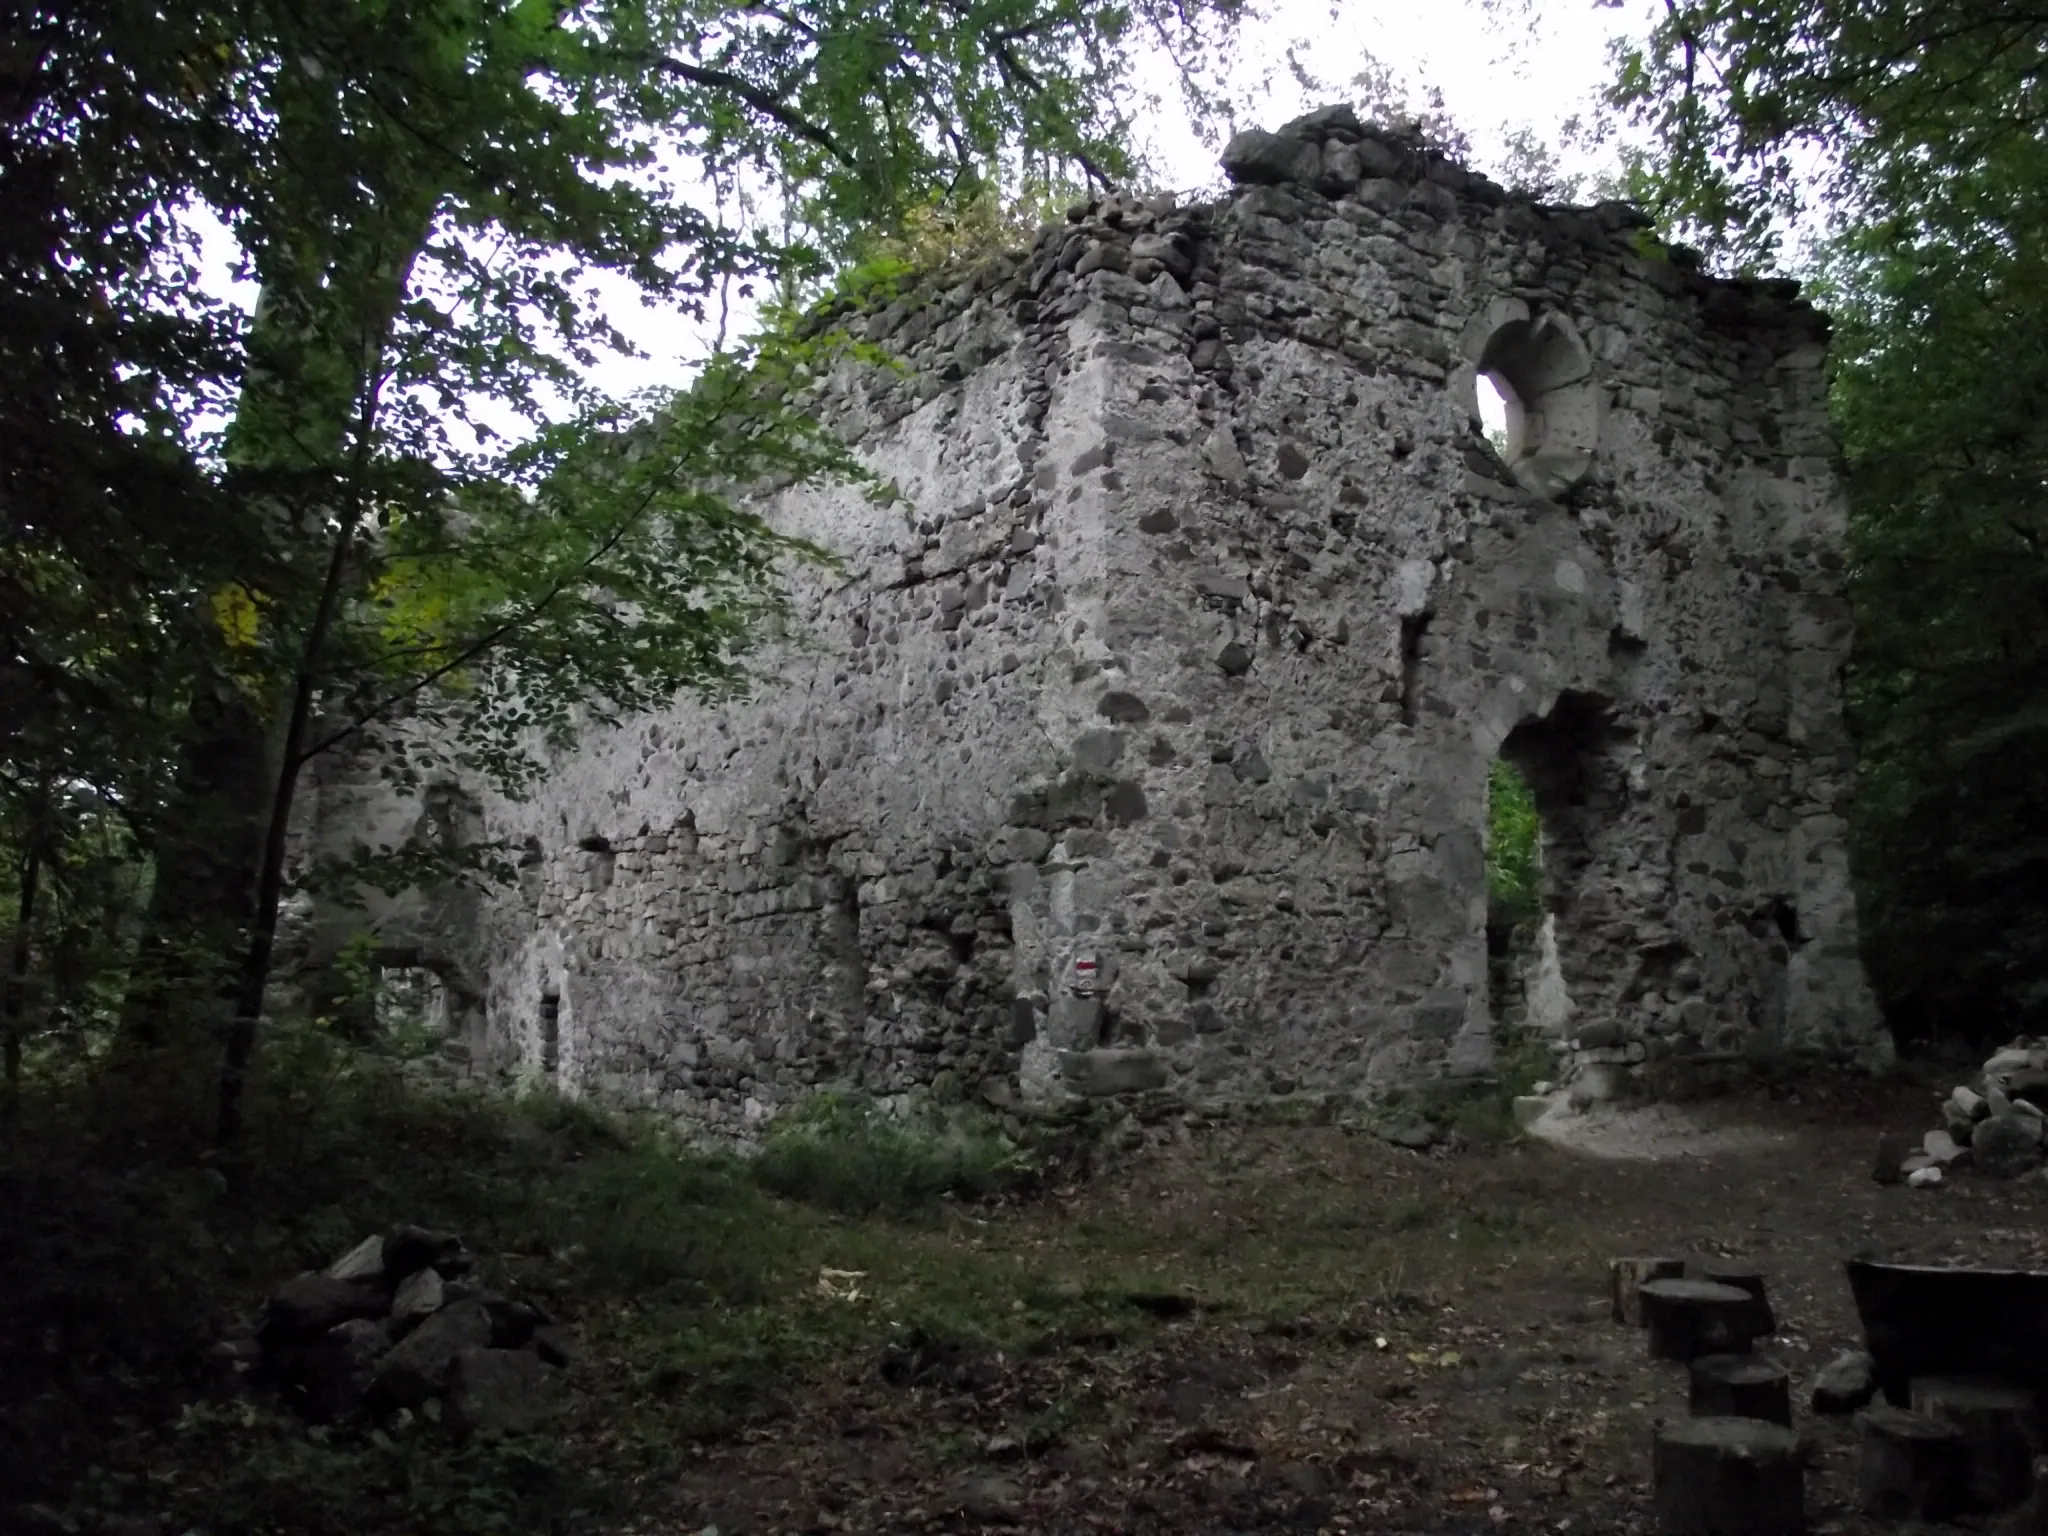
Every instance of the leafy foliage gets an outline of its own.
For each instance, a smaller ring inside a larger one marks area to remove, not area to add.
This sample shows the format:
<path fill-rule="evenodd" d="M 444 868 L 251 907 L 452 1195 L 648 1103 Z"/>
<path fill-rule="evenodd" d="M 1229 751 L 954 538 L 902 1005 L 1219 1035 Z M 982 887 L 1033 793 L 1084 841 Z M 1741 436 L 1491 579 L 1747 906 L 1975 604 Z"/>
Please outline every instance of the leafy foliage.
<path fill-rule="evenodd" d="M 1510 927 L 1532 923 L 1542 916 L 1541 822 L 1534 791 L 1518 769 L 1505 759 L 1496 759 L 1489 767 L 1486 867 L 1489 902 L 1502 913 Z"/>

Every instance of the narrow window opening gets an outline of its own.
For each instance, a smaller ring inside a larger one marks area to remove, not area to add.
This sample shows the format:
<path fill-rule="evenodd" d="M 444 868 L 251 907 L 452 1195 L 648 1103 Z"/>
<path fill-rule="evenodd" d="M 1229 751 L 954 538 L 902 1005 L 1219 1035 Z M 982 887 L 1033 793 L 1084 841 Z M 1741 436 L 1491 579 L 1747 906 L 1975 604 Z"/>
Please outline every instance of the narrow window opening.
<path fill-rule="evenodd" d="M 1788 898 L 1781 896 L 1772 899 L 1771 916 L 1779 935 L 1787 945 L 1796 947 L 1803 942 L 1796 905 Z"/>
<path fill-rule="evenodd" d="M 1399 704 L 1402 723 L 1411 726 L 1417 723 L 1419 678 L 1425 638 L 1432 614 L 1424 613 L 1402 617 L 1400 636 L 1400 677 Z"/>
<path fill-rule="evenodd" d="M 557 992 L 550 990 L 543 994 L 540 1010 L 540 1062 L 543 1072 L 551 1076 L 557 1073 L 559 1065 L 560 1023 L 560 998 Z"/>

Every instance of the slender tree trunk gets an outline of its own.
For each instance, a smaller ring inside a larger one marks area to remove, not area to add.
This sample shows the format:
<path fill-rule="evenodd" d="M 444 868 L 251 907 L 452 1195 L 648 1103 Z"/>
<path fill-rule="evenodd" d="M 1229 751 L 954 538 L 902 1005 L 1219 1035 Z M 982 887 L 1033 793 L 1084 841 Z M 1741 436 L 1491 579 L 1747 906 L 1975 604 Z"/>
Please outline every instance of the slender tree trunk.
<path fill-rule="evenodd" d="M 0 1003 L 0 1037 L 4 1037 L 4 1068 L 6 1095 L 10 1108 L 18 1096 L 26 1012 L 27 980 L 32 948 L 31 928 L 34 918 L 42 864 L 39 850 L 31 843 L 20 866 L 17 916 L 8 974 L 4 989 L 4 1003 Z"/>
<path fill-rule="evenodd" d="M 234 998 L 233 973 L 224 960 L 240 948 L 251 919 L 262 834 L 261 810 L 271 793 L 266 731 L 253 710 L 244 701 L 203 698 L 192 705 L 170 812 L 151 849 L 155 871 L 131 983 L 122 1003 L 121 1034 L 126 1042 L 150 1049 L 191 1033 L 192 1023 L 210 1017 L 214 1029 Z"/>
<path fill-rule="evenodd" d="M 252 928 L 242 962 L 235 1011 L 229 1026 L 219 1086 L 216 1143 L 230 1149 L 239 1139 L 243 1122 L 243 1098 L 248 1067 L 264 1007 L 284 887 L 291 817 L 315 703 L 320 657 L 339 606 L 360 511 L 353 507 L 336 534 L 317 608 L 301 652 L 275 786 L 270 796 Z"/>

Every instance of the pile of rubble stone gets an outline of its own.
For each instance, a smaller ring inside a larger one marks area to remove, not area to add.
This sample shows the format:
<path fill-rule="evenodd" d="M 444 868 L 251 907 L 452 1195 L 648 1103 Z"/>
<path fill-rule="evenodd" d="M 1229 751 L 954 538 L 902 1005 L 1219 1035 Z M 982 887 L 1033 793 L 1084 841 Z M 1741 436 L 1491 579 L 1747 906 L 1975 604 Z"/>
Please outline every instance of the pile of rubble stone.
<path fill-rule="evenodd" d="M 404 1225 L 366 1239 L 322 1271 L 304 1273 L 278 1287 L 255 1319 L 234 1329 L 218 1350 L 236 1373 L 277 1391 L 307 1419 L 326 1423 L 410 1413 L 442 1420 L 460 1432 L 527 1432 L 539 1426 L 558 1406 L 563 1372 L 576 1352 L 572 1332 L 541 1305 L 488 1290 L 473 1280 L 474 1258 L 457 1235 Z"/>
<path fill-rule="evenodd" d="M 2004 1179 L 2025 1175 L 2043 1164 L 2048 1119 L 2048 1039 L 2022 1037 L 2000 1048 L 1986 1061 L 1977 1082 L 1957 1085 L 1942 1102 L 1943 1127 L 1928 1131 L 1917 1148 L 1903 1138 L 1887 1137 L 1881 1141 L 1875 1176 L 1881 1182 L 1926 1186 L 1941 1183 L 1946 1174 L 1967 1168 L 1985 1176 Z"/>

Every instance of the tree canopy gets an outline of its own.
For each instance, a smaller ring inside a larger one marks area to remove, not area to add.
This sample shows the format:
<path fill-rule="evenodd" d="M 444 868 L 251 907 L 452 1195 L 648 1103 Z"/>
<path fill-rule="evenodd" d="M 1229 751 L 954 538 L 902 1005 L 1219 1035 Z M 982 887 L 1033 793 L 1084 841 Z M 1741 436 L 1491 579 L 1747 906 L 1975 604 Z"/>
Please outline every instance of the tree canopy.
<path fill-rule="evenodd" d="M 1194 69 L 1235 18 L 1236 0 L 1105 6 L 1086 0 L 970 0 L 957 4 L 556 3 L 552 0 L 316 0 L 315 4 L 86 1 L 16 8 L 0 169 L 19 215 L 0 238 L 1 470 L 16 536 L 0 556 L 8 841 L 24 848 L 62 834 L 55 807 L 87 784 L 155 871 L 151 921 L 129 1005 L 141 1017 L 184 1004 L 232 993 L 230 1096 L 262 1005 L 297 776 L 316 755 L 403 720 L 438 717 L 455 765 L 513 787 L 585 717 L 745 684 L 744 651 L 780 608 L 784 560 L 806 556 L 727 498 L 737 483 L 852 473 L 851 459 L 795 403 L 831 343 L 780 335 L 707 357 L 689 390 L 619 402 L 591 383 L 598 356 L 632 349 L 596 296 L 605 272 L 684 318 L 703 318 L 731 284 L 801 290 L 943 196 L 968 205 L 1032 177 L 1128 175 L 1126 84 L 1134 46 L 1163 42 Z M 201 238 L 209 219 L 225 226 L 260 297 L 250 315 L 205 294 Z M 390 761 L 414 779 L 436 766 L 413 752 Z"/>

